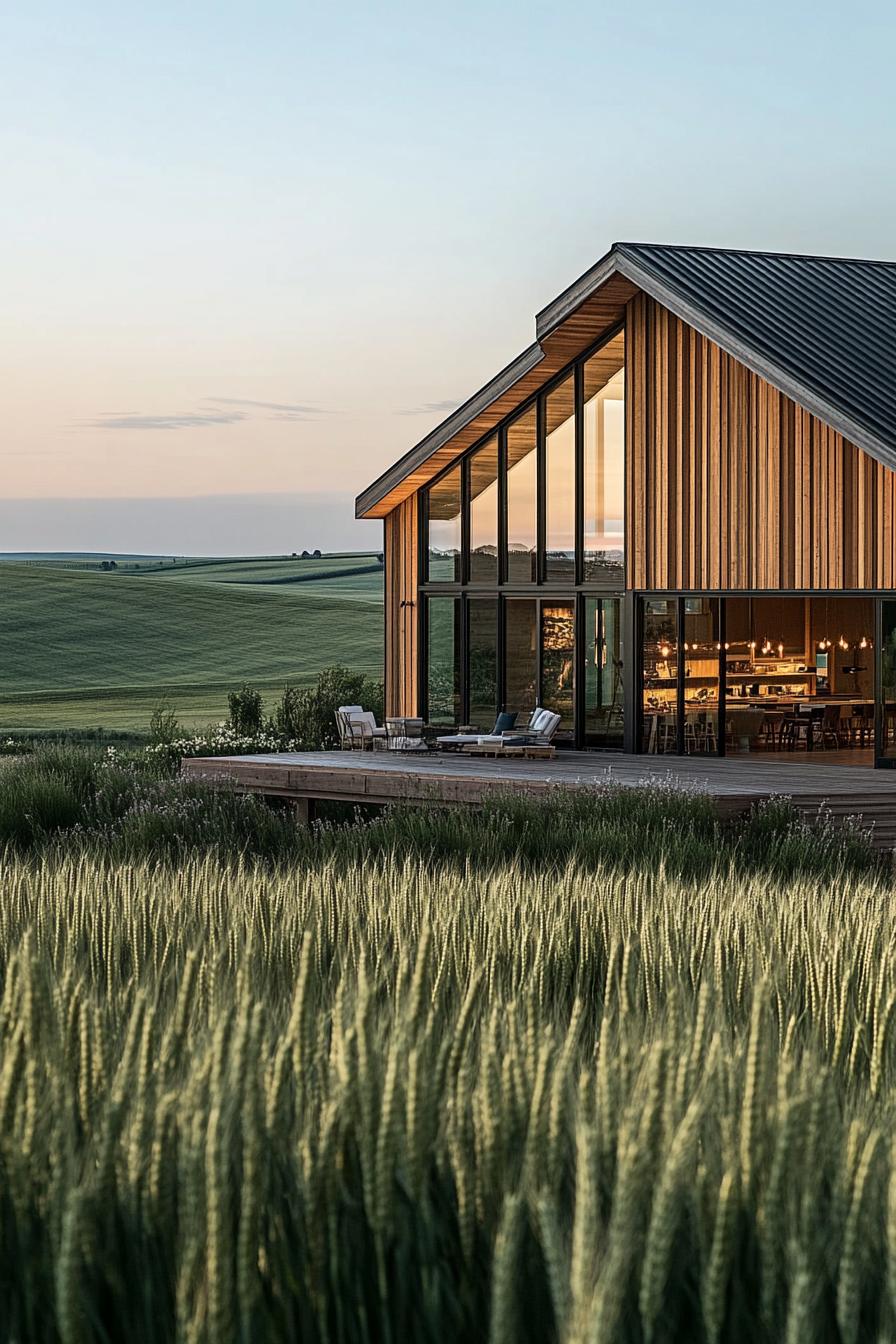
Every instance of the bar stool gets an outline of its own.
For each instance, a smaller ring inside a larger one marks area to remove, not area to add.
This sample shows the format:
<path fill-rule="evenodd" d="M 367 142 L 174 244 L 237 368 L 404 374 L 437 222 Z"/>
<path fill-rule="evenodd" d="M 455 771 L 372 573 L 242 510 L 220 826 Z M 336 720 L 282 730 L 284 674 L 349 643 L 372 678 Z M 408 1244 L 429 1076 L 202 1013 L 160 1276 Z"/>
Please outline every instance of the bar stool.
<path fill-rule="evenodd" d="M 660 736 L 658 750 L 662 753 L 677 752 L 677 714 L 673 712 L 664 712 L 659 715 L 659 730 Z"/>
<path fill-rule="evenodd" d="M 762 728 L 760 734 L 760 740 L 768 751 L 777 750 L 783 745 L 781 739 L 785 716 L 783 712 L 775 711 L 765 711 Z"/>

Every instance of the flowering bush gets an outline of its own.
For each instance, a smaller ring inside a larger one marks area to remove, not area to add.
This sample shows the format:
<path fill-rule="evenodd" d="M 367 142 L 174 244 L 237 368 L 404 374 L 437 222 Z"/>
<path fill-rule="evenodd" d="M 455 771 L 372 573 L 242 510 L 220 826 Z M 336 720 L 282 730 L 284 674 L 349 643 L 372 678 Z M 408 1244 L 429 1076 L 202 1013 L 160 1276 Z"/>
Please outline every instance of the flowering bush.
<path fill-rule="evenodd" d="M 286 737 L 269 724 L 254 734 L 242 733 L 225 720 L 201 732 L 177 738 L 169 742 L 158 742 L 145 747 L 143 753 L 148 760 L 157 762 L 164 767 L 174 768 L 183 757 L 236 755 L 246 755 L 301 750 L 302 744 L 293 739 Z"/>

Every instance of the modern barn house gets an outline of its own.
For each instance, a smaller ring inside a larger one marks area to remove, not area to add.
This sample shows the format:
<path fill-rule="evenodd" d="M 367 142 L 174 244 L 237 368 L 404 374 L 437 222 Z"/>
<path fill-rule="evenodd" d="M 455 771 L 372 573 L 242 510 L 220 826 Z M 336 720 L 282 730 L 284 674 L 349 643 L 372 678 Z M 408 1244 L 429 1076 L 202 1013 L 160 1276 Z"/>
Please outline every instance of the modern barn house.
<path fill-rule="evenodd" d="M 654 753 L 790 759 L 896 764 L 896 263 L 620 243 L 536 317 L 536 341 L 366 490 L 357 501 L 358 517 L 383 519 L 385 528 L 387 710 L 440 724 L 491 727 L 498 709 L 527 716 L 537 703 L 562 715 L 559 738 L 570 746 Z"/>

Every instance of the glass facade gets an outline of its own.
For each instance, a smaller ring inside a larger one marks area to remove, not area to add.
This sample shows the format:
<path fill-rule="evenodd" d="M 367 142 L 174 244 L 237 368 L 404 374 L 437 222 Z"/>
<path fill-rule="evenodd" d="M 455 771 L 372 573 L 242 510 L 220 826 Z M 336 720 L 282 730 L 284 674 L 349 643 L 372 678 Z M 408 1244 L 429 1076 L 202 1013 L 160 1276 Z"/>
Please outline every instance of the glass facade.
<path fill-rule="evenodd" d="M 523 723 L 539 704 L 560 714 L 557 741 L 613 747 L 622 746 L 622 596 L 624 544 L 624 336 L 617 332 L 562 373 L 421 492 L 422 530 L 426 564 L 421 595 L 427 615 L 422 672 L 423 712 L 432 723 L 464 721 L 488 731 L 498 710 L 516 712 Z"/>
<path fill-rule="evenodd" d="M 640 746 L 645 752 L 696 755 L 761 756 L 793 761 L 795 751 L 823 762 L 866 764 L 896 760 L 896 617 L 892 604 L 868 594 L 762 594 L 718 597 L 704 594 L 639 598 L 641 723 Z M 875 611 L 879 607 L 880 634 L 875 638 Z"/>

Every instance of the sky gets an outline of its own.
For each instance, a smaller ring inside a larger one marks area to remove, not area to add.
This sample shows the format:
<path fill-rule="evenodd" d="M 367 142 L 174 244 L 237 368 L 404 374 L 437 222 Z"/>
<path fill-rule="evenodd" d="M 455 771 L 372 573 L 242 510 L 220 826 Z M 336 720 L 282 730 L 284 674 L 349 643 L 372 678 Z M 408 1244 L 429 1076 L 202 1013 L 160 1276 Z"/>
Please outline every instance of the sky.
<path fill-rule="evenodd" d="M 169 3 L 34 0 L 0 9 L 0 386 L 0 550 L 122 550 L 229 554 L 379 546 L 381 525 L 353 521 L 353 497 L 534 338 L 534 313 L 620 239 L 896 258 L 896 111 L 891 70 L 896 14 L 891 4 L 757 3 L 743 6 L 687 3 L 419 4 Z"/>

